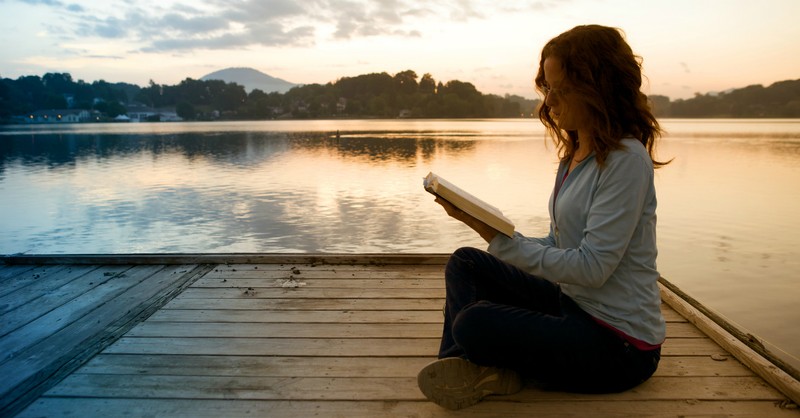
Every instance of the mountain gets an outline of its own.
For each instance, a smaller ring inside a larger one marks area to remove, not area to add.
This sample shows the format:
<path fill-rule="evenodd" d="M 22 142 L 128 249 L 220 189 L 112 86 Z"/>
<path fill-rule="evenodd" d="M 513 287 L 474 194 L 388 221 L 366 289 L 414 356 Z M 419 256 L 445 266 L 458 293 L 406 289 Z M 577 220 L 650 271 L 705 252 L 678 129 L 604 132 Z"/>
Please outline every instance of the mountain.
<path fill-rule="evenodd" d="M 291 88 L 299 85 L 277 78 L 273 77 L 257 70 L 250 68 L 228 68 L 205 75 L 199 80 L 221 80 L 230 83 L 236 83 L 243 86 L 248 93 L 255 89 L 259 89 L 266 93 L 274 92 L 285 93 Z"/>

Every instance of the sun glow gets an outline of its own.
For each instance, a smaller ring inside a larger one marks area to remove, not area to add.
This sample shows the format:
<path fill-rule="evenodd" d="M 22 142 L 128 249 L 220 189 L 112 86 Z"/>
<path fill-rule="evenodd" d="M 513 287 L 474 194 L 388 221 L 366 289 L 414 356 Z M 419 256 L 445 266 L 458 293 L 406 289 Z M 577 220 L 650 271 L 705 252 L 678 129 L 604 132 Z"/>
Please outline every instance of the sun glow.
<path fill-rule="evenodd" d="M 70 71 L 74 79 L 118 81 L 146 85 L 151 79 L 163 84 L 176 84 L 187 77 L 197 78 L 225 67 L 250 67 L 299 84 L 326 83 L 344 77 L 384 71 L 392 74 L 409 69 L 445 81 L 455 79 L 473 83 L 482 92 L 503 95 L 507 93 L 535 97 L 531 81 L 538 64 L 538 51 L 548 39 L 578 24 L 597 23 L 623 28 L 636 53 L 643 57 L 650 93 L 679 98 L 691 97 L 697 92 L 711 92 L 796 78 L 800 72 L 800 54 L 794 53 L 800 29 L 794 20 L 800 13 L 800 1 L 775 0 L 767 7 L 759 2 L 715 0 L 699 2 L 687 0 L 641 2 L 618 0 L 547 3 L 458 1 L 376 4 L 358 0 L 330 8 L 323 5 L 288 1 L 266 7 L 254 2 L 239 2 L 223 8 L 201 1 L 115 3 L 88 1 L 70 6 L 57 2 L 25 2 L 11 0 L 0 3 L 0 75 L 8 77 Z"/>

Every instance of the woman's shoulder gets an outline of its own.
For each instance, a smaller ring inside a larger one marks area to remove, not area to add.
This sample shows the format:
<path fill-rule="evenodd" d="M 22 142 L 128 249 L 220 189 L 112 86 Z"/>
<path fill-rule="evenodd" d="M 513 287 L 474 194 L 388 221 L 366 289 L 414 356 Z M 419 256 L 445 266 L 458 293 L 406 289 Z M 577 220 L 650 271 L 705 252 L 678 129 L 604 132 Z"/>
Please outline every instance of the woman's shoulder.
<path fill-rule="evenodd" d="M 644 145 L 638 140 L 632 137 L 625 137 L 620 142 L 620 147 L 610 152 L 607 161 L 608 164 L 619 164 L 632 163 L 640 161 L 645 162 L 648 166 L 652 167 L 652 160 Z"/>

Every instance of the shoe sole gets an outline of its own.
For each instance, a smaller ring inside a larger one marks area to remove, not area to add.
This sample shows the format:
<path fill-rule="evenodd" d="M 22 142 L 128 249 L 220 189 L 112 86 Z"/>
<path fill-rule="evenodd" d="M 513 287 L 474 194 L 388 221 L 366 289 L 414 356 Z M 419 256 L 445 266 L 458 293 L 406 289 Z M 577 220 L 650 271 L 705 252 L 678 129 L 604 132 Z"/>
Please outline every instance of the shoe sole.
<path fill-rule="evenodd" d="M 480 366 L 460 358 L 446 358 L 431 363 L 423 368 L 418 375 L 418 384 L 421 391 L 428 399 L 445 408 L 452 410 L 456 410 L 476 404 L 489 395 L 508 395 L 518 392 L 522 388 L 521 380 L 518 374 L 512 370 Z"/>

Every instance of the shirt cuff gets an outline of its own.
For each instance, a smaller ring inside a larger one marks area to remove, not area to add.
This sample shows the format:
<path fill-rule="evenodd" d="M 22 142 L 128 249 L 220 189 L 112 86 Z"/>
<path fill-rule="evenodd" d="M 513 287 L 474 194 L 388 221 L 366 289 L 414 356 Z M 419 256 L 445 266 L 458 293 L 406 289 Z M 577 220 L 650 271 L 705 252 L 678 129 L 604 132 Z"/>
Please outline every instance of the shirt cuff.
<path fill-rule="evenodd" d="M 497 256 L 501 252 L 503 248 L 508 246 L 509 242 L 513 240 L 513 238 L 507 236 L 501 233 L 497 233 L 491 241 L 488 246 L 487 251 L 491 254 Z M 515 237 L 517 234 L 515 231 Z"/>

